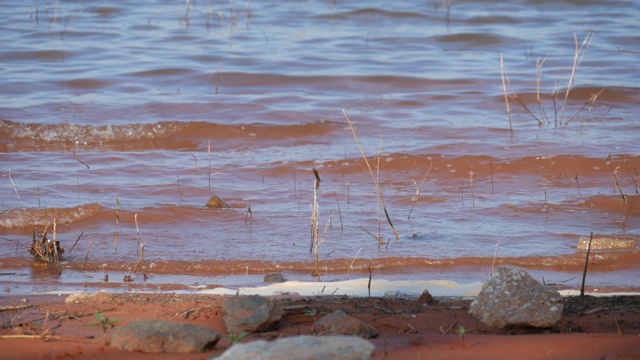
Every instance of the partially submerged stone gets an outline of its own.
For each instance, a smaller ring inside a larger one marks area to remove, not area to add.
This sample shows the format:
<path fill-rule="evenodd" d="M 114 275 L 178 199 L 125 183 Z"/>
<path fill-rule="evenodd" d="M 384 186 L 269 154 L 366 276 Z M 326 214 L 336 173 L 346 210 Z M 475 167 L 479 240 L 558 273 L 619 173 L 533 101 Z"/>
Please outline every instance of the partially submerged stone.
<path fill-rule="evenodd" d="M 591 250 L 606 249 L 629 249 L 637 247 L 637 243 L 635 240 L 623 239 L 619 239 L 603 237 L 593 238 L 591 245 Z M 587 250 L 589 245 L 590 237 L 580 237 L 578 243 L 577 248 L 581 250 Z"/>
<path fill-rule="evenodd" d="M 495 275 L 484 284 L 481 291 L 471 304 L 469 312 L 487 326 L 501 328 L 508 326 L 518 326 L 551 327 L 562 319 L 563 309 L 563 298 L 558 292 L 540 283 L 534 279 L 525 271 L 511 266 L 501 266 Z"/>
<path fill-rule="evenodd" d="M 216 195 L 212 195 L 205 206 L 207 208 L 230 208 L 231 206 L 222 199 Z"/>
<path fill-rule="evenodd" d="M 111 347 L 127 351 L 138 351 L 148 353 L 188 353 L 201 352 L 213 349 L 221 336 L 211 329 L 190 324 L 185 324 L 161 320 L 134 320 L 124 326 L 116 328 L 111 338 Z"/>
<path fill-rule="evenodd" d="M 265 275 L 263 280 L 267 283 L 279 283 L 286 282 L 286 279 L 283 274 L 279 273 L 270 273 Z"/>
<path fill-rule="evenodd" d="M 271 342 L 261 340 L 243 344 L 235 344 L 216 359 L 225 360 L 273 360 L 277 359 L 300 360 L 332 359 L 351 360 L 370 360 L 376 347 L 366 340 L 357 337 L 347 336 L 308 336 L 304 335 L 294 337 L 286 338 Z"/>

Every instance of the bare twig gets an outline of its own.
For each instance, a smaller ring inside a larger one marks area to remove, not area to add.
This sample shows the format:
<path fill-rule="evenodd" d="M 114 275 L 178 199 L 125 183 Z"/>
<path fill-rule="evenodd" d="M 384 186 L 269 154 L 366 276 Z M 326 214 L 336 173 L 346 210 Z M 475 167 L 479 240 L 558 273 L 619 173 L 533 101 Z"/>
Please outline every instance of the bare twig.
<path fill-rule="evenodd" d="M 342 111 L 347 121 L 358 146 L 372 178 L 375 184 L 377 193 L 379 194 L 382 206 L 389 224 L 391 228 L 394 233 L 397 241 L 400 238 L 398 233 L 393 225 L 386 208 L 380 187 L 366 156 L 357 136 L 355 130 L 352 123 L 347 115 L 345 110 Z"/>
<path fill-rule="evenodd" d="M 584 298 L 584 293 L 585 281 L 586 277 L 589 258 L 591 248 L 591 244 L 593 239 L 593 232 L 591 232 L 589 243 L 587 249 L 585 264 L 583 272 L 583 273 L 580 296 Z"/>

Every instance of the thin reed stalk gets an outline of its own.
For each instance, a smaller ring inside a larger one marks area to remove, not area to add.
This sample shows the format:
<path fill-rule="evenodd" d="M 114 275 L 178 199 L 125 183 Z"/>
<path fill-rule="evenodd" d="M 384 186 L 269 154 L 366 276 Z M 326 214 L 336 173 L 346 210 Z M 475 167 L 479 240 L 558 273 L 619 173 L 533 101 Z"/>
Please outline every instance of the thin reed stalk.
<path fill-rule="evenodd" d="M 572 88 L 576 71 L 581 62 L 582 61 L 587 50 L 590 46 L 592 42 L 594 35 L 593 31 L 589 31 L 580 45 L 578 42 L 577 34 L 578 33 L 574 32 L 574 40 L 575 48 L 573 64 L 567 87 L 565 94 L 563 103 L 560 114 L 560 124 L 562 124 L 570 92 Z"/>
<path fill-rule="evenodd" d="M 502 81 L 504 97 L 509 124 L 509 129 L 512 136 L 513 136 L 513 130 L 512 123 L 510 106 L 508 98 L 507 91 L 506 83 L 507 75 L 505 74 L 503 60 L 503 55 L 501 52 L 500 57 L 500 69 Z"/>
<path fill-rule="evenodd" d="M 469 181 L 471 190 L 472 200 L 472 207 L 475 207 L 475 199 L 473 182 L 474 180 L 474 172 L 472 171 L 468 173 L 470 174 Z"/>
<path fill-rule="evenodd" d="M 209 139 L 208 144 L 208 184 L 209 196 L 212 196 L 211 179 L 211 142 Z"/>
<path fill-rule="evenodd" d="M 491 160 L 490 164 L 490 168 L 491 186 L 491 194 L 494 195 L 494 179 L 493 168 L 493 164 Z"/>
<path fill-rule="evenodd" d="M 132 271 L 132 273 L 136 273 L 137 270 L 143 260 L 144 252 L 145 247 L 146 243 L 143 243 L 139 245 L 140 247 L 140 255 L 139 259 L 134 268 Z"/>
<path fill-rule="evenodd" d="M 588 243 L 586 256 L 582 279 L 580 296 L 584 298 L 584 290 L 586 277 L 588 265 L 591 246 L 593 238 L 593 232 L 591 232 L 589 243 Z"/>
<path fill-rule="evenodd" d="M 431 160 L 428 170 L 426 171 L 421 183 L 419 186 L 414 178 L 413 181 L 416 188 L 416 194 L 410 210 L 408 214 L 407 220 L 410 220 L 410 218 L 412 211 L 413 211 L 416 204 L 419 200 L 420 194 L 421 189 L 424 184 L 426 180 L 428 175 L 430 172 L 432 168 L 433 163 Z"/>
<path fill-rule="evenodd" d="M 396 240 L 399 240 L 399 235 L 392 223 L 386 207 L 384 201 L 380 187 L 362 147 L 356 133 L 352 123 L 349 118 L 345 110 L 343 110 L 343 113 L 353 134 L 358 147 L 360 150 L 363 158 L 366 164 L 371 176 L 375 184 L 377 194 L 379 194 L 381 203 L 388 222 L 394 234 L 395 234 Z"/>
<path fill-rule="evenodd" d="M 334 192 L 334 196 L 336 200 L 339 216 L 340 223 L 341 229 L 341 233 L 343 233 L 344 229 L 344 227 L 342 215 L 341 210 L 340 203 L 337 196 L 337 192 L 335 190 Z"/>

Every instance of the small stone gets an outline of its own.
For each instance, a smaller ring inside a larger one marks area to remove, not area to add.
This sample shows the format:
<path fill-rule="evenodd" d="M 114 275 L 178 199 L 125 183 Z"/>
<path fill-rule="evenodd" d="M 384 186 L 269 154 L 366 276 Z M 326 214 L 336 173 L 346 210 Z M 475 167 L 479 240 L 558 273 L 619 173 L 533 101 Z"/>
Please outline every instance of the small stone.
<path fill-rule="evenodd" d="M 116 328 L 111 338 L 111 347 L 122 350 L 129 351 L 138 351 L 148 353 L 188 353 L 201 352 L 213 349 L 221 336 L 211 329 L 190 324 L 184 324 L 161 320 L 134 320 L 124 326 Z"/>
<path fill-rule="evenodd" d="M 316 321 L 312 327 L 312 332 L 316 334 L 329 334 L 356 335 L 365 338 L 372 338 L 378 336 L 378 330 L 368 324 L 348 315 L 343 310 L 336 310 L 336 311 L 323 317 Z"/>
<path fill-rule="evenodd" d="M 269 283 L 279 283 L 286 282 L 286 278 L 280 273 L 271 273 L 264 276 L 264 282 Z"/>
<path fill-rule="evenodd" d="M 232 333 L 249 332 L 263 332 L 272 329 L 282 317 L 282 309 L 265 297 L 256 295 L 250 296 L 237 296 L 226 299 L 222 306 L 223 314 L 223 319 L 228 331 Z"/>
<path fill-rule="evenodd" d="M 417 303 L 422 306 L 423 305 L 432 305 L 437 303 L 437 302 L 432 296 L 429 292 L 428 290 L 424 290 L 423 292 L 417 300 Z"/>
<path fill-rule="evenodd" d="M 92 302 L 103 303 L 110 302 L 112 299 L 111 295 L 105 290 L 102 290 L 94 294 L 90 294 L 85 292 L 80 292 L 71 294 L 65 299 L 65 303 L 69 304 L 70 303 L 76 303 L 76 304 Z"/>

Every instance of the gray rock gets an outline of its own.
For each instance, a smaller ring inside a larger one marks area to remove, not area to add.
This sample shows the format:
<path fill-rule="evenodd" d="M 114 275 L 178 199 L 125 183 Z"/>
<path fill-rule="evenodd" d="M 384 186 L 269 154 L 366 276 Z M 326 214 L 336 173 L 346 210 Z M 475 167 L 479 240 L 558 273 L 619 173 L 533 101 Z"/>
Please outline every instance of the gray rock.
<path fill-rule="evenodd" d="M 282 317 L 282 309 L 268 299 L 264 297 L 256 295 L 250 296 L 237 296 L 226 299 L 222 306 L 223 314 L 223 319 L 229 332 L 233 333 L 248 332 L 263 332 L 272 329 Z"/>
<path fill-rule="evenodd" d="M 534 279 L 525 271 L 511 266 L 501 266 L 495 275 L 484 284 L 481 291 L 471 304 L 469 312 L 487 326 L 501 328 L 508 326 L 519 326 L 550 327 L 557 323 L 562 318 L 563 310 L 563 299 L 558 292 L 540 283 Z"/>
<path fill-rule="evenodd" d="M 189 324 L 185 324 L 161 320 L 134 320 L 124 326 L 116 328 L 111 338 L 111 347 L 128 351 L 138 351 L 148 353 L 186 353 L 201 352 L 209 350 L 215 347 L 220 337 L 218 333 L 208 328 Z"/>
<path fill-rule="evenodd" d="M 365 338 L 372 338 L 378 336 L 378 330 L 368 324 L 348 315 L 341 310 L 336 310 L 336 311 L 323 317 L 316 321 L 312 327 L 312 332 L 318 334 L 329 334 L 356 335 Z"/>
<path fill-rule="evenodd" d="M 599 238 L 593 238 L 591 245 L 591 250 L 604 249 L 613 249 L 632 248 L 636 248 L 637 244 L 636 240 L 627 240 L 601 237 Z M 587 250 L 590 239 L 590 237 L 580 237 L 578 243 L 577 248 L 583 250 Z"/>
<path fill-rule="evenodd" d="M 280 273 L 271 273 L 264 276 L 264 282 L 269 283 L 281 283 L 286 281 L 286 278 Z"/>
<path fill-rule="evenodd" d="M 345 336 L 298 336 L 294 337 L 281 339 L 273 342 L 259 341 L 241 344 L 235 344 L 216 359 L 223 360 L 278 360 L 282 359 L 293 360 L 325 360 L 330 359 L 353 360 L 370 360 L 375 349 L 374 345 L 366 340 L 357 337 Z"/>

